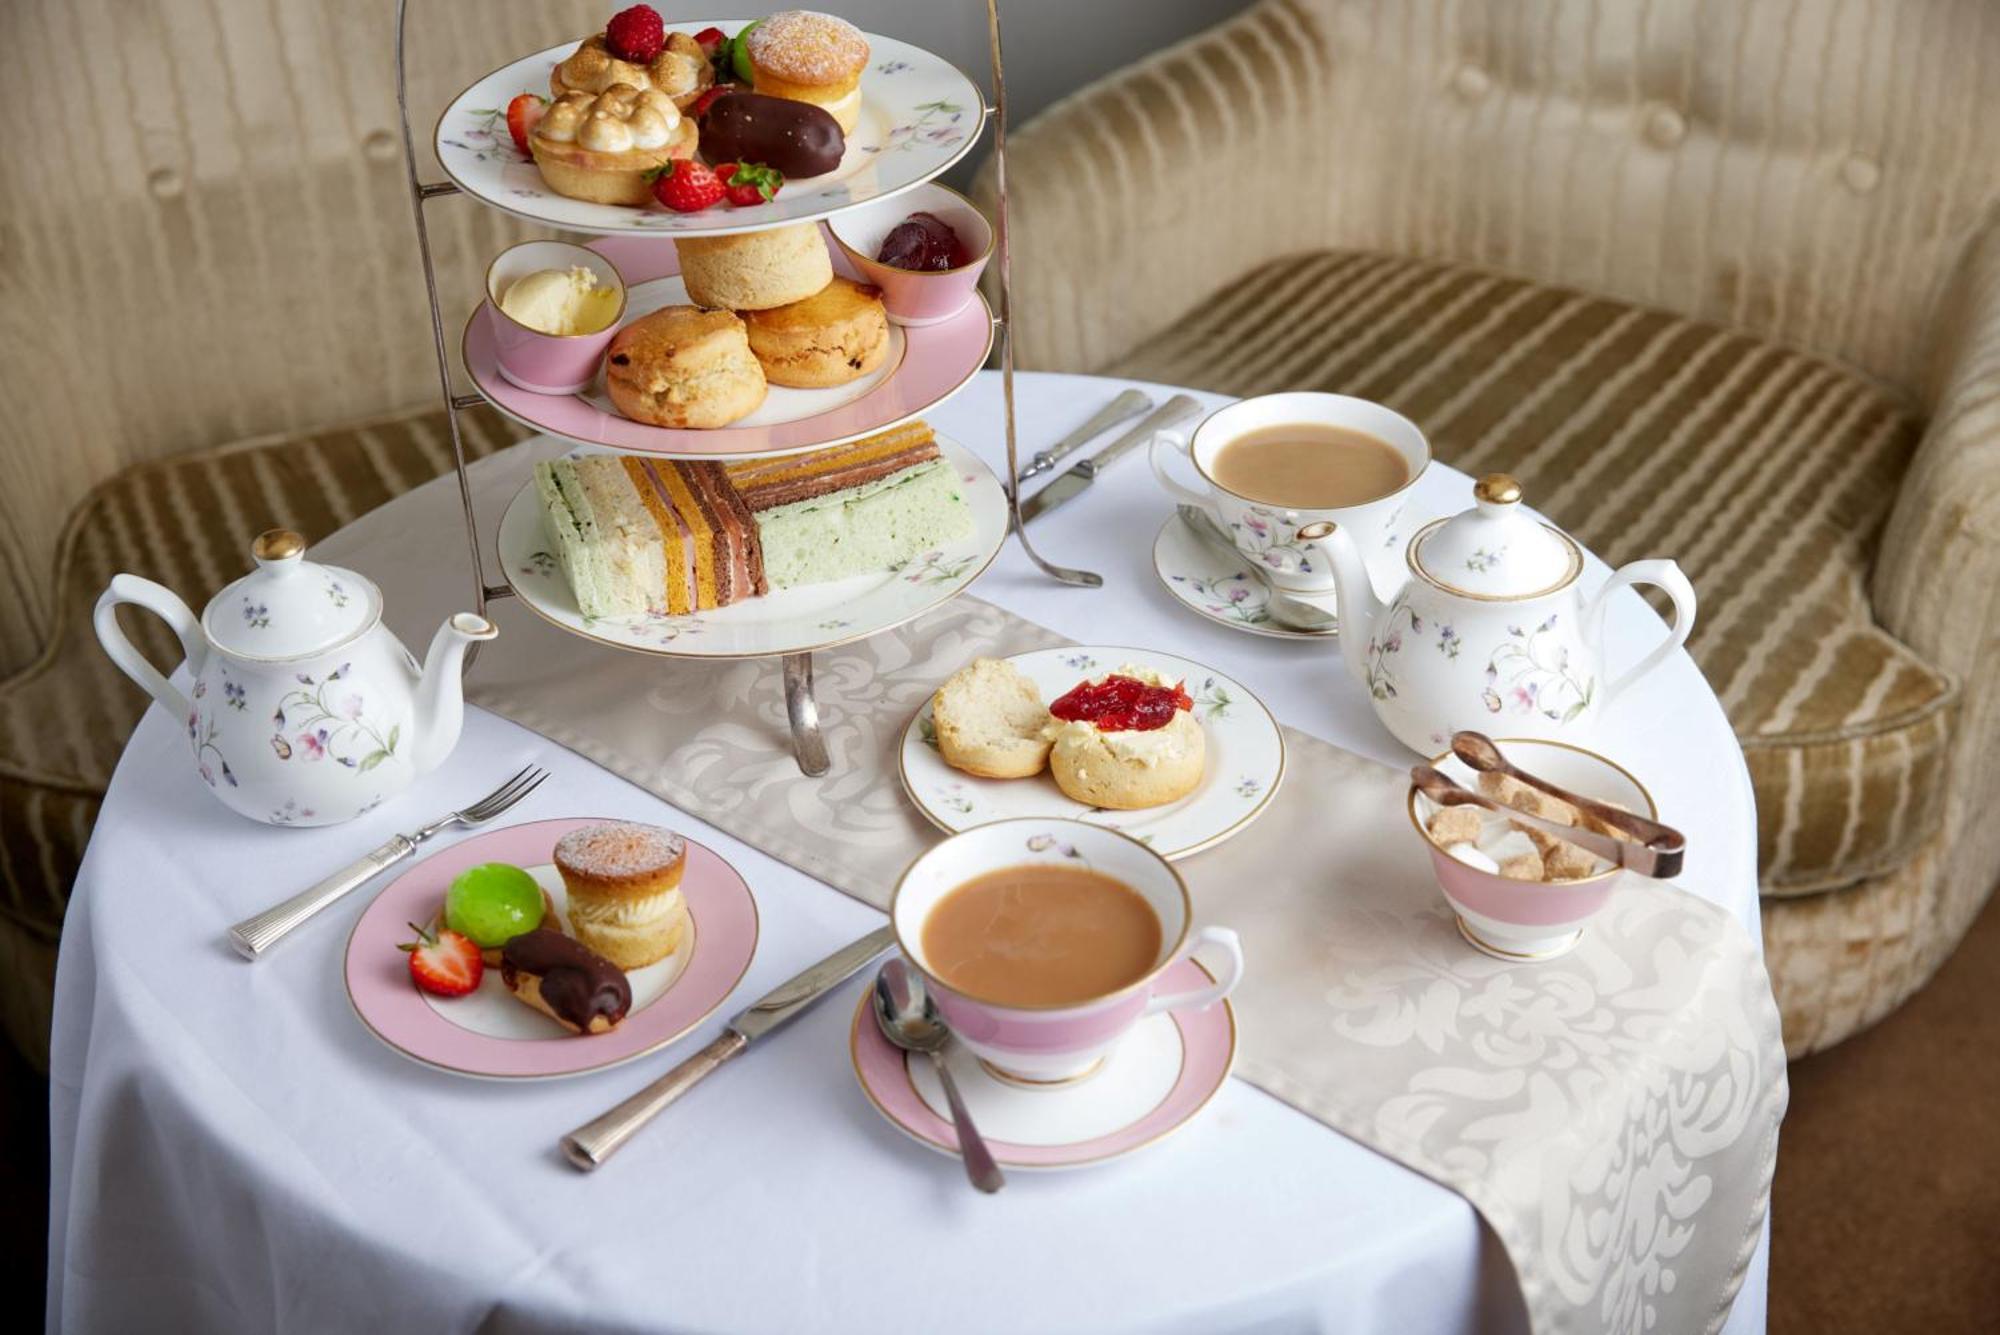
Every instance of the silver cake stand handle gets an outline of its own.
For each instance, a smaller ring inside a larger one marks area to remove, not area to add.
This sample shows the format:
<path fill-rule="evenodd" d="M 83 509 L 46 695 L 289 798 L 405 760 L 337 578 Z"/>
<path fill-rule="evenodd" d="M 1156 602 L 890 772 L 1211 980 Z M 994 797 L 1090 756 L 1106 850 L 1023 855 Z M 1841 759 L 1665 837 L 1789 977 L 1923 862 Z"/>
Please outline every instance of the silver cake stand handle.
<path fill-rule="evenodd" d="M 818 708 L 813 692 L 813 663 L 810 651 L 783 656 L 783 673 L 787 711 L 796 761 L 803 774 L 815 778 L 824 775 L 830 767 L 830 760 L 820 725 Z"/>

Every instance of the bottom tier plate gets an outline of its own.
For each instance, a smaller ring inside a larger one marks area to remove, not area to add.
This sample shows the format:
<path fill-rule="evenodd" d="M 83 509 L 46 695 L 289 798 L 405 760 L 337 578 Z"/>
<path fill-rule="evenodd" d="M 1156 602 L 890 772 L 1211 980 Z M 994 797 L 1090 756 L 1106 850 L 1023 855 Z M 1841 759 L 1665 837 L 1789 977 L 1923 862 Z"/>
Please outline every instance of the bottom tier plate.
<path fill-rule="evenodd" d="M 573 634 L 622 648 L 673 657 L 722 659 L 774 656 L 824 649 L 889 630 L 954 597 L 972 583 L 995 559 L 1007 534 L 1007 505 L 1002 483 L 982 460 L 940 435 L 939 448 L 963 479 L 975 526 L 972 536 L 893 568 L 834 582 L 779 591 L 720 609 L 682 616 L 654 615 L 609 619 L 587 617 L 580 611 L 544 531 L 541 510 L 532 481 L 523 487 L 506 509 L 498 535 L 498 555 L 509 586 L 536 614 Z"/>

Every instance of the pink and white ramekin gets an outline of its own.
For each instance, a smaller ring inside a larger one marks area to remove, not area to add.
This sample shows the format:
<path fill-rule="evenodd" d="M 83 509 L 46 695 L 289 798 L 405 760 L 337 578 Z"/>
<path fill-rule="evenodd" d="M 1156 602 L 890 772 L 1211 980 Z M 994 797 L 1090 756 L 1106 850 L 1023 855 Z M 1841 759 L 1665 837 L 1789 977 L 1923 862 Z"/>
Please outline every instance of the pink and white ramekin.
<path fill-rule="evenodd" d="M 982 825 L 946 838 L 912 863 L 896 887 L 889 912 L 900 950 L 919 972 L 953 1034 L 996 1075 L 1027 1087 L 1064 1085 L 1093 1073 L 1119 1041 L 1142 1017 L 1163 1011 L 1207 1007 L 1227 996 L 1241 978 L 1243 963 L 1238 937 L 1228 928 L 1192 925 L 1192 905 L 1185 885 L 1172 865 L 1144 844 L 1120 832 L 1084 822 L 1052 818 L 1018 818 Z M 923 922 L 947 893 L 989 871 L 1029 863 L 1089 868 L 1124 883 L 1142 896 L 1160 920 L 1162 944 L 1147 975 L 1121 989 L 1082 1003 L 1037 1007 L 1003 1005 L 963 993 L 946 985 L 929 966 L 922 949 Z M 1209 986 L 1171 993 L 1157 991 L 1158 979 L 1175 960 L 1205 947 L 1219 965 Z"/>
<path fill-rule="evenodd" d="M 520 388 L 535 393 L 562 395 L 578 393 L 591 387 L 607 348 L 624 318 L 628 297 L 627 286 L 613 263 L 598 252 L 567 242 L 542 240 L 518 243 L 497 256 L 486 271 L 487 317 L 494 334 L 495 354 L 501 376 Z M 501 300 L 513 282 L 530 273 L 550 269 L 565 270 L 580 266 L 591 270 L 601 283 L 618 293 L 617 312 L 602 330 L 587 334 L 551 335 L 519 323 L 501 310 Z"/>
<path fill-rule="evenodd" d="M 995 242 L 993 227 L 970 201 L 957 192 L 934 182 L 839 213 L 826 224 L 834 239 L 868 283 L 881 288 L 887 316 L 893 323 L 916 327 L 938 324 L 957 314 L 972 299 Z M 887 234 L 915 212 L 930 212 L 951 226 L 974 259 L 956 269 L 928 272 L 899 269 L 875 259 Z"/>
<path fill-rule="evenodd" d="M 1567 953 L 1580 941 L 1585 924 L 1603 908 L 1621 871 L 1614 867 L 1590 876 L 1554 882 L 1530 882 L 1508 878 L 1465 863 L 1446 851 L 1425 827 L 1436 806 L 1412 784 L 1407 801 L 1411 821 L 1427 845 L 1439 887 L 1456 914 L 1460 932 L 1471 946 L 1497 958 L 1520 962 L 1552 959 Z M 1618 804 L 1657 820 L 1659 812 L 1650 794 L 1630 772 L 1605 757 L 1573 745 L 1553 741 L 1506 738 L 1495 741 L 1509 762 L 1580 795 Z M 1448 751 L 1430 763 L 1462 786 L 1476 789 L 1478 774 Z"/>

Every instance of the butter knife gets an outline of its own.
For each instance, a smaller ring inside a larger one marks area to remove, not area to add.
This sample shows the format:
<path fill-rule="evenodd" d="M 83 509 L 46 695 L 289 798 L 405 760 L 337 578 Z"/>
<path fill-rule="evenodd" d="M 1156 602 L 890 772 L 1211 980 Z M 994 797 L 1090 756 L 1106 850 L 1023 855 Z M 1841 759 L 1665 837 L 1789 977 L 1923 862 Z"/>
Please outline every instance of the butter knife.
<path fill-rule="evenodd" d="M 893 929 L 886 925 L 814 963 L 734 1017 L 717 1039 L 617 1106 L 563 1138 L 561 1148 L 569 1162 L 582 1171 L 592 1171 L 604 1163 L 656 1115 L 758 1039 L 790 1022 L 894 943 Z"/>
<path fill-rule="evenodd" d="M 1109 429 L 1154 407 L 1151 398 L 1139 390 L 1128 388 L 1081 426 L 1045 450 L 1038 451 L 1018 473 L 1018 480 L 1025 483 L 1032 478 L 1053 469 L 1058 462 L 1079 447 Z"/>
<path fill-rule="evenodd" d="M 1170 399 L 1129 432 L 1093 455 L 1078 462 L 1021 504 L 1020 511 L 1023 524 L 1063 504 L 1089 487 L 1104 469 L 1135 447 L 1149 442 L 1159 432 L 1199 415 L 1204 411 L 1200 401 L 1181 393 Z"/>

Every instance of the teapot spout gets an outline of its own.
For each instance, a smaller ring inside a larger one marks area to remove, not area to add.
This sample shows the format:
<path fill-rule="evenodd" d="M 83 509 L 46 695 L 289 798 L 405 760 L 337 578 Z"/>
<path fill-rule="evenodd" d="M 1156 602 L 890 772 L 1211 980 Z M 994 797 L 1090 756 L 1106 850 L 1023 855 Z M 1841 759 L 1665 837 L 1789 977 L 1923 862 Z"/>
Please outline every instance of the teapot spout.
<path fill-rule="evenodd" d="M 1320 521 L 1300 527 L 1297 539 L 1313 546 L 1325 558 L 1336 580 L 1339 641 L 1346 668 L 1357 681 L 1367 681 L 1366 648 L 1383 608 L 1364 561 L 1349 534 L 1331 521 Z"/>
<path fill-rule="evenodd" d="M 463 724 L 463 660 L 470 645 L 493 639 L 498 633 L 497 627 L 485 618 L 466 612 L 449 617 L 437 631 L 427 651 L 417 688 L 414 712 L 417 742 L 411 753 L 413 769 L 420 774 L 428 772 L 444 761 L 457 743 Z"/>

